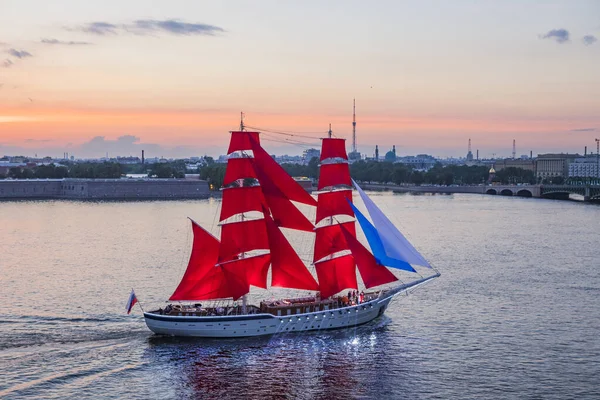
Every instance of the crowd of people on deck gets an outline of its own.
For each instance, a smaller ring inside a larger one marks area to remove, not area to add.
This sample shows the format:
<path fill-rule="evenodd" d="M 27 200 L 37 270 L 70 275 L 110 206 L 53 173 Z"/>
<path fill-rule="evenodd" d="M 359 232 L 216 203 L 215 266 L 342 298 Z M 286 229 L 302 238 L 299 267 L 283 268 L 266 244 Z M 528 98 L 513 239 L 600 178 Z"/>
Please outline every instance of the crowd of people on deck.
<path fill-rule="evenodd" d="M 352 291 L 348 291 L 348 292 L 347 296 L 343 296 L 342 299 L 342 303 L 346 306 L 351 306 L 360 304 L 364 302 L 365 298 L 364 291 L 361 291 L 360 293 L 356 290 Z"/>

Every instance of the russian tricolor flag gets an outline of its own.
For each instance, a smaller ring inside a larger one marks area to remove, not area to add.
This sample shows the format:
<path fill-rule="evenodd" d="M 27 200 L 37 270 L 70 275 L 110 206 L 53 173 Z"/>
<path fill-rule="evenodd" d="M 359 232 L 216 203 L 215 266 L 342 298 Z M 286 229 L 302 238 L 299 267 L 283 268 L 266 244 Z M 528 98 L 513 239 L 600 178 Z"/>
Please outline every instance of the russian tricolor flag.
<path fill-rule="evenodd" d="M 133 289 L 132 290 L 128 300 L 125 308 L 127 312 L 127 314 L 130 314 L 131 311 L 134 306 L 137 302 L 138 301 Z"/>

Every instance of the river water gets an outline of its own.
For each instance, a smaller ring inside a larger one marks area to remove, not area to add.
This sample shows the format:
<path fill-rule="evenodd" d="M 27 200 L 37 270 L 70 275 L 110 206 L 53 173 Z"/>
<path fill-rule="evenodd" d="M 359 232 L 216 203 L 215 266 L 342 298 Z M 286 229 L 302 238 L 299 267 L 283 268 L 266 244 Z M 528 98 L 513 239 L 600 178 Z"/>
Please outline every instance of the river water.
<path fill-rule="evenodd" d="M 138 307 L 128 316 L 123 309 L 132 286 L 145 307 L 158 304 L 172 294 L 185 268 L 192 238 L 187 215 L 214 231 L 219 200 L 148 202 L 100 202 L 36 201 L 0 202 L 0 398 L 230 399 L 243 398 L 280 399 L 402 399 L 538 399 L 600 399 L 600 207 L 573 202 L 474 195 L 422 195 L 371 193 L 374 199 L 428 259 L 441 271 L 442 277 L 393 302 L 384 317 L 363 326 L 346 330 L 234 340 L 179 339 L 155 337 L 146 327 Z"/>

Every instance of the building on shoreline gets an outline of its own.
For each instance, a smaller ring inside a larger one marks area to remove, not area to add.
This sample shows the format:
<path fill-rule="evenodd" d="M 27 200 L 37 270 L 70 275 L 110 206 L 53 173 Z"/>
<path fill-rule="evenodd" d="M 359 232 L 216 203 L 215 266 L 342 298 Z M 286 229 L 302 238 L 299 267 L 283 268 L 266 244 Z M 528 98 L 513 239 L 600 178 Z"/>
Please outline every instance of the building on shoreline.
<path fill-rule="evenodd" d="M 67 199 L 90 200 L 120 200 L 153 199 L 196 199 L 209 197 L 209 187 L 207 182 L 202 180 L 175 179 L 77 179 L 65 178 L 67 179 L 46 179 L 8 180 L 0 180 L 0 199 Z"/>
<path fill-rule="evenodd" d="M 568 178 L 596 178 L 600 177 L 600 172 L 598 168 L 598 160 L 596 155 L 589 155 L 591 156 L 577 158 L 570 162 L 568 168 Z"/>
<path fill-rule="evenodd" d="M 552 153 L 548 154 L 538 154 L 536 161 L 536 177 L 544 179 L 548 178 L 561 177 L 566 178 L 569 174 L 569 164 L 582 156 L 578 154 L 560 153 L 561 154 Z"/>

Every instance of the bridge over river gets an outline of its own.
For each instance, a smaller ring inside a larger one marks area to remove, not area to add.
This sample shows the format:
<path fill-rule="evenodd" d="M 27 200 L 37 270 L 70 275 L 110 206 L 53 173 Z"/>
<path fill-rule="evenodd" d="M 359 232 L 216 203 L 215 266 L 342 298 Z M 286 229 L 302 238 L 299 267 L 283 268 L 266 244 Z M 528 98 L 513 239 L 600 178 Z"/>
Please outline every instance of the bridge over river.
<path fill-rule="evenodd" d="M 430 193 L 441 193 L 445 194 L 456 193 L 469 193 L 495 195 L 544 198 L 568 200 L 571 195 L 578 195 L 582 197 L 584 201 L 600 201 L 600 185 L 523 185 L 519 186 L 515 185 L 486 185 L 444 186 L 423 185 L 421 186 L 402 186 L 390 184 L 386 185 L 378 184 L 366 184 L 364 183 L 360 185 L 367 189 L 374 190 L 391 190 L 395 192 Z"/>

